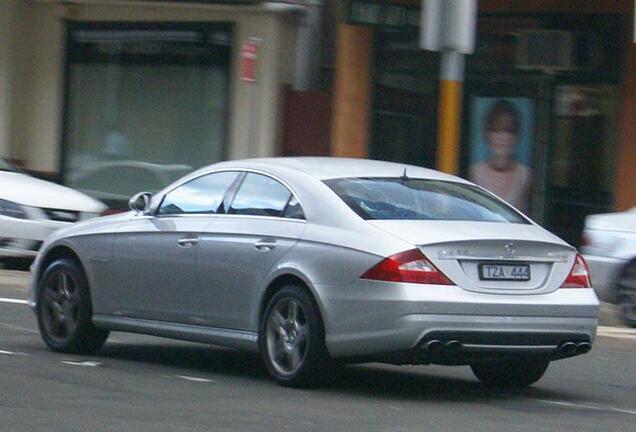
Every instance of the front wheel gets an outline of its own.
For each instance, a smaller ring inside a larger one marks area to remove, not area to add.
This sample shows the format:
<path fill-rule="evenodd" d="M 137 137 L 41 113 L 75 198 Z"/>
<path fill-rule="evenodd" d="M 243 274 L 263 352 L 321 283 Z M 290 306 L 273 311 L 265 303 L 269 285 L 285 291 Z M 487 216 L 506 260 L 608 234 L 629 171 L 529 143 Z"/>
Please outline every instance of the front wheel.
<path fill-rule="evenodd" d="M 481 382 L 490 387 L 499 388 L 522 388 L 527 387 L 535 383 L 543 377 L 549 365 L 549 360 L 541 358 L 531 357 L 517 360 L 489 362 L 487 363 L 476 363 L 471 366 L 472 371 Z"/>
<path fill-rule="evenodd" d="M 324 330 L 319 311 L 314 302 L 303 288 L 295 285 L 291 285 L 283 288 L 276 293 L 268 303 L 261 323 L 259 343 L 264 362 L 269 373 L 280 384 L 293 387 L 302 387 L 314 383 L 328 361 L 324 341 Z"/>
<path fill-rule="evenodd" d="M 81 267 L 74 260 L 63 258 L 55 261 L 46 268 L 39 282 L 38 288 L 39 292 L 37 306 L 37 314 L 38 326 L 42 337 L 47 346 L 54 351 L 77 354 L 93 354 L 102 347 L 108 336 L 108 332 L 95 328 L 92 322 L 92 305 L 87 280 Z"/>

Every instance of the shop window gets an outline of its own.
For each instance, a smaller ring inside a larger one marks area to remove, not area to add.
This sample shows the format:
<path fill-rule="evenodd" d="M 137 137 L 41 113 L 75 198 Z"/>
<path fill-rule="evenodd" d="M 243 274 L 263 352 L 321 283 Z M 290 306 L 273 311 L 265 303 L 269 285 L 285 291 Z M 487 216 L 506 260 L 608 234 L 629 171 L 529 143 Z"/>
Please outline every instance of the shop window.
<path fill-rule="evenodd" d="M 232 35 L 230 24 L 159 24 L 139 23 L 123 24 L 84 23 L 68 25 L 65 129 L 63 147 L 64 180 L 70 187 L 106 192 L 116 184 L 118 195 L 132 195 L 142 187 L 133 175 L 115 183 L 105 180 L 103 185 L 82 185 L 82 179 L 97 178 L 87 174 L 104 166 L 140 164 L 156 174 L 158 190 L 174 179 L 172 173 L 183 173 L 223 159 L 225 154 L 230 59 Z"/>

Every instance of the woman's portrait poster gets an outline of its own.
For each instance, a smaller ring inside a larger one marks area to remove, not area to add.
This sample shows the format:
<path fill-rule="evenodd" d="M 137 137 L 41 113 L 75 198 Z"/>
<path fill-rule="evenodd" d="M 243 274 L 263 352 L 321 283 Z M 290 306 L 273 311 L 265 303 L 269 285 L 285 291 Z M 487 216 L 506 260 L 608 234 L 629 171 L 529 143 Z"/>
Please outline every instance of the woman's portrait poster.
<path fill-rule="evenodd" d="M 471 103 L 469 179 L 492 192 L 524 213 L 528 213 L 530 206 L 530 190 L 532 183 L 532 172 L 531 168 L 533 140 L 534 116 L 534 100 L 527 98 L 507 98 L 473 97 Z"/>

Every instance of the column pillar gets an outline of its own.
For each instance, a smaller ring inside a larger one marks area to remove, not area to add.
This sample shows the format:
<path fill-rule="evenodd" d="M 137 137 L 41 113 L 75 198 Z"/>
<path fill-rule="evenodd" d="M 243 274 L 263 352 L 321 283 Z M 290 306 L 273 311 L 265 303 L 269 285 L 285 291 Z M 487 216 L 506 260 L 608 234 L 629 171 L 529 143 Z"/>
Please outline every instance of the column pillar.
<path fill-rule="evenodd" d="M 371 28 L 346 24 L 338 24 L 336 40 L 336 56 L 333 99 L 333 117 L 331 135 L 331 155 L 342 157 L 356 157 L 363 158 L 368 156 L 371 122 L 371 102 L 373 59 L 373 32 Z"/>
<path fill-rule="evenodd" d="M 10 134 L 12 83 L 12 78 L 14 43 L 13 31 L 16 18 L 15 0 L 5 0 L 0 2 L 0 156 L 11 157 L 10 150 Z"/>
<path fill-rule="evenodd" d="M 619 211 L 628 209 L 636 205 L 636 156 L 636 44 L 634 40 L 634 16 L 630 8 L 629 19 L 624 20 L 625 37 L 622 42 L 623 52 L 620 93 L 621 97 L 618 123 L 620 128 L 619 141 L 617 151 L 615 176 L 614 180 L 615 200 L 615 208 Z"/>

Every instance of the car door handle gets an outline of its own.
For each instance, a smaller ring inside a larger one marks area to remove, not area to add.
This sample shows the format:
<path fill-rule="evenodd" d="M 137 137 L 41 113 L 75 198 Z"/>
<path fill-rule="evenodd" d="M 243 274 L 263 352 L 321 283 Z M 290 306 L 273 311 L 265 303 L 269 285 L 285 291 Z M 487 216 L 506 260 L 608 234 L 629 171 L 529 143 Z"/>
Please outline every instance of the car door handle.
<path fill-rule="evenodd" d="M 254 248 L 259 251 L 268 251 L 274 249 L 276 245 L 276 240 L 272 239 L 263 239 L 254 243 Z"/>
<path fill-rule="evenodd" d="M 197 238 L 182 238 L 177 241 L 178 245 L 183 248 L 187 248 L 192 247 L 199 243 L 199 239 Z"/>

